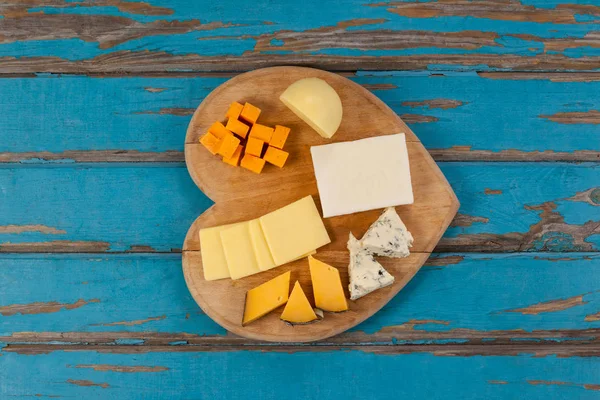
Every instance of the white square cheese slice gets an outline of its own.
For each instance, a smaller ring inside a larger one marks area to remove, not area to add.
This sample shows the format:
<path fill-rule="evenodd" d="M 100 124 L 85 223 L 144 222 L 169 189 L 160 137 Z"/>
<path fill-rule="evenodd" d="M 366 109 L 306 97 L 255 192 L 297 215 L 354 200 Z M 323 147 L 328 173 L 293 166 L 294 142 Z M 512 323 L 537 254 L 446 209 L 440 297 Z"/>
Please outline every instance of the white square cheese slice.
<path fill-rule="evenodd" d="M 404 133 L 311 147 L 312 157 L 324 218 L 398 205 L 410 204 L 414 202 L 411 180 L 408 154 Z"/>

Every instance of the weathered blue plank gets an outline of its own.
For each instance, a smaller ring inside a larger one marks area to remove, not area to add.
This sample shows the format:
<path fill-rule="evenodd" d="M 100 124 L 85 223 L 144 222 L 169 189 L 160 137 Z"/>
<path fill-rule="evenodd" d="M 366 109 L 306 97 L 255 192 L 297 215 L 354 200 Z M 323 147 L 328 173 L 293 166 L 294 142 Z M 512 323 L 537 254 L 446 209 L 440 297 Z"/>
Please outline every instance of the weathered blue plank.
<path fill-rule="evenodd" d="M 121 251 L 168 251 L 181 248 L 185 234 L 194 219 L 212 204 L 192 182 L 183 164 L 154 164 L 58 164 L 26 165 L 4 164 L 0 169 L 0 251 L 80 251 L 84 252 Z M 600 248 L 600 213 L 599 201 L 600 176 L 597 164 L 534 163 L 440 163 L 441 167 L 461 202 L 459 214 L 437 249 L 445 251 L 596 251 Z"/>
<path fill-rule="evenodd" d="M 600 19 L 600 7 L 576 1 L 564 4 L 534 2 L 503 4 L 489 0 L 475 3 L 453 2 L 376 2 L 360 0 L 340 0 L 328 3 L 283 1 L 266 5 L 254 2 L 229 6 L 209 1 L 153 0 L 147 3 L 119 1 L 84 3 L 33 3 L 11 2 L 0 6 L 0 31 L 3 35 L 0 54 L 6 58 L 1 69 L 8 72 L 31 71 L 98 71 L 210 69 L 213 62 L 217 69 L 244 69 L 256 64 L 286 63 L 284 57 L 305 63 L 315 62 L 354 70 L 365 62 L 377 69 L 376 57 L 387 57 L 381 61 L 408 69 L 471 69 L 484 70 L 553 69 L 598 69 L 597 58 L 599 54 L 593 33 Z M 232 56 L 238 67 L 224 56 Z M 135 57 L 139 62 L 126 62 Z M 113 61 L 122 61 L 120 67 Z"/>
<path fill-rule="evenodd" d="M 600 80 L 585 82 L 557 82 L 546 79 L 515 80 L 511 79 L 492 79 L 474 74 L 451 74 L 444 77 L 415 73 L 386 72 L 382 73 L 362 73 L 350 79 L 367 87 L 403 117 L 429 149 L 466 149 L 495 152 L 512 149 L 527 152 L 549 150 L 559 152 L 598 151 L 597 138 L 600 133 L 599 101 Z M 79 150 L 105 150 L 153 152 L 182 151 L 186 128 L 193 111 L 209 92 L 227 78 L 125 78 L 119 79 L 75 77 L 46 77 L 0 80 L 0 114 L 11 117 L 0 119 L 0 160 L 30 162 L 49 156 L 38 152 L 58 153 Z M 62 156 L 64 162 L 73 161 L 68 153 Z M 5 153 L 29 153 L 14 156 Z"/>
<path fill-rule="evenodd" d="M 60 241 L 56 245 L 67 248 L 72 245 L 75 251 L 81 245 L 89 246 L 82 251 L 135 251 L 140 249 L 148 251 L 170 251 L 181 248 L 185 234 L 196 217 L 213 203 L 193 184 L 183 164 L 137 164 L 130 167 L 106 164 L 100 167 L 82 165 L 78 166 L 58 165 L 47 166 L 23 166 L 16 168 L 2 167 L 0 177 L 0 224 L 3 228 L 0 232 L 3 244 L 29 243 L 35 247 L 35 243 Z"/>
<path fill-rule="evenodd" d="M 567 334 L 560 331 L 583 330 L 600 327 L 600 255 L 583 252 L 569 257 L 544 253 L 503 255 L 451 254 L 436 259 L 424 267 L 400 294 L 379 312 L 345 336 L 344 342 L 382 342 L 390 344 L 395 338 L 399 341 L 445 343 L 444 338 L 432 339 L 430 333 L 446 333 L 444 337 L 464 341 L 502 336 L 518 339 L 520 329 L 527 337 L 560 342 L 567 336 L 585 341 L 594 339 L 598 334 Z M 182 335 L 178 340 L 194 340 L 205 335 L 226 335 L 225 331 L 204 314 L 193 301 L 185 285 L 179 255 L 4 255 L 0 256 L 0 336 L 14 336 L 4 340 L 14 342 L 35 340 L 27 332 L 81 332 L 81 336 L 60 336 L 62 341 L 85 341 L 86 334 L 111 331 L 109 342 L 123 338 L 141 344 L 154 333 Z M 554 331 L 546 334 L 532 331 Z"/>
<path fill-rule="evenodd" d="M 36 396 L 43 397 L 67 397 L 93 399 L 117 398 L 138 399 L 188 398 L 201 399 L 246 399 L 250 396 L 267 400 L 285 398 L 324 399 L 402 398 L 407 399 L 496 399 L 519 398 L 535 399 L 562 398 L 597 399 L 600 380 L 600 360 L 591 358 L 536 358 L 526 355 L 507 357 L 441 357 L 429 354 L 410 354 L 394 356 L 371 354 L 356 351 L 329 353 L 324 352 L 272 353 L 242 351 L 238 352 L 121 354 L 103 354 L 92 351 L 72 352 L 59 351 L 48 354 L 26 355 L 4 352 L 0 358 L 0 393 L 4 398 Z"/>

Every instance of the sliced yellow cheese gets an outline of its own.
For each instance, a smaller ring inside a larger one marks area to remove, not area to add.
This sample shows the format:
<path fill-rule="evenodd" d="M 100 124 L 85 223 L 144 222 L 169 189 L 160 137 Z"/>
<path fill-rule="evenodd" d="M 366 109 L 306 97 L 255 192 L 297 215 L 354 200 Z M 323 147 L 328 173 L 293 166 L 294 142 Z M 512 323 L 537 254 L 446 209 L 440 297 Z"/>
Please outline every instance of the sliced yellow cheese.
<path fill-rule="evenodd" d="M 343 289 L 340 277 L 339 271 L 335 268 L 327 264 L 315 259 L 309 255 L 309 265 L 312 283 L 315 302 L 316 307 L 325 311 L 338 312 L 348 310 L 348 304 Z"/>
<path fill-rule="evenodd" d="M 322 220 L 311 195 L 270 213 L 260 218 L 260 222 L 273 259 L 276 265 L 281 265 L 296 259 L 318 248 L 331 242 Z"/>
<path fill-rule="evenodd" d="M 229 225 L 220 226 L 209 228 L 199 230 L 200 247 L 203 267 L 204 277 L 206 281 L 221 279 L 230 277 L 229 270 L 227 266 L 227 262 L 221 240 L 220 232 L 239 224 L 231 224 Z"/>
<path fill-rule="evenodd" d="M 317 319 L 317 317 L 298 281 L 296 281 L 288 301 L 280 318 L 285 321 L 298 324 L 311 322 Z"/>
<path fill-rule="evenodd" d="M 288 271 L 255 288 L 247 291 L 242 325 L 246 325 L 260 318 L 288 301 L 291 272 Z"/>
<path fill-rule="evenodd" d="M 221 240 L 229 272 L 231 279 L 237 279 L 260 272 L 253 247 L 250 233 L 249 222 L 243 222 L 220 232 Z"/>
<path fill-rule="evenodd" d="M 273 268 L 277 266 L 274 261 L 263 233 L 262 228 L 258 219 L 249 222 L 249 226 L 252 243 L 258 265 L 259 271 L 265 271 Z"/>

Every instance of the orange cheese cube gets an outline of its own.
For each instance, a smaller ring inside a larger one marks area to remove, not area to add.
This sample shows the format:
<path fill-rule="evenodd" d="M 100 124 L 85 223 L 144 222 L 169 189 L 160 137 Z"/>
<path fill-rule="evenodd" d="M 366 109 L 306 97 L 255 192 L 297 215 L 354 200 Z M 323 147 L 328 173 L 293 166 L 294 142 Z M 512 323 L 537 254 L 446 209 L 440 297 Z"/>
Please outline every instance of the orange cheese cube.
<path fill-rule="evenodd" d="M 264 125 L 258 124 L 254 124 L 251 129 L 250 132 L 250 136 L 261 140 L 268 143 L 270 141 L 274 131 L 274 129 L 270 127 Z"/>
<path fill-rule="evenodd" d="M 233 102 L 228 110 L 226 114 L 226 118 L 231 119 L 238 119 L 243 108 L 243 105 L 237 102 Z"/>
<path fill-rule="evenodd" d="M 279 149 L 283 149 L 283 147 L 287 139 L 290 132 L 290 128 L 284 127 L 286 126 L 276 125 L 270 141 L 269 140 L 269 145 L 275 147 Z"/>
<path fill-rule="evenodd" d="M 236 119 L 230 118 L 228 120 L 226 128 L 240 137 L 245 139 L 247 135 L 249 130 L 249 126 L 240 121 Z"/>
<path fill-rule="evenodd" d="M 221 143 L 221 139 L 220 139 L 211 133 L 209 132 L 207 133 L 201 137 L 200 142 L 203 146 L 207 148 L 213 155 L 217 153 L 220 147 Z"/>
<path fill-rule="evenodd" d="M 257 120 L 261 112 L 261 110 L 257 107 L 247 102 L 244 105 L 242 110 L 240 114 L 240 118 L 252 124 L 256 123 Z"/>
<path fill-rule="evenodd" d="M 218 138 L 223 139 L 226 135 L 231 133 L 222 123 L 217 121 L 212 125 L 211 126 L 208 131 Z"/>
<path fill-rule="evenodd" d="M 272 164 L 281 168 L 283 167 L 289 155 L 289 153 L 271 146 L 269 146 L 266 151 L 264 156 L 264 160 Z"/>
<path fill-rule="evenodd" d="M 231 158 L 227 158 L 223 157 L 223 162 L 224 162 L 233 166 L 238 166 L 240 158 L 242 153 L 243 147 L 242 145 L 238 145 L 238 146 L 233 155 Z"/>
<path fill-rule="evenodd" d="M 235 152 L 240 144 L 240 140 L 232 134 L 230 133 L 221 140 L 221 144 L 217 153 L 221 155 L 225 158 L 232 158 Z"/>
<path fill-rule="evenodd" d="M 241 166 L 254 172 L 260 174 L 265 164 L 265 160 L 264 160 L 260 158 L 249 154 L 245 154 L 241 161 Z"/>
<path fill-rule="evenodd" d="M 248 154 L 253 155 L 257 157 L 261 157 L 263 148 L 265 142 L 259 139 L 253 137 L 249 137 L 247 142 L 246 145 L 246 154 Z"/>

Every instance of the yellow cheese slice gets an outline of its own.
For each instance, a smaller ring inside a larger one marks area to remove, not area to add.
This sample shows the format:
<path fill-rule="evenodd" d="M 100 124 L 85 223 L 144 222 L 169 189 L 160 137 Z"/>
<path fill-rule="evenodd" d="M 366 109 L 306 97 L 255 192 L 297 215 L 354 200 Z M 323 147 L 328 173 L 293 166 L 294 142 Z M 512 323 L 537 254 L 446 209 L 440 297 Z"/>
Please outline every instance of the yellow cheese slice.
<path fill-rule="evenodd" d="M 273 259 L 276 265 L 281 265 L 296 259 L 322 246 L 331 242 L 313 199 L 310 195 L 261 217 L 260 222 Z"/>
<path fill-rule="evenodd" d="M 204 278 L 208 281 L 226 278 L 230 277 L 226 259 L 221 240 L 220 232 L 239 224 L 231 224 L 229 225 L 220 226 L 209 228 L 199 230 L 200 247 L 204 274 Z"/>
<path fill-rule="evenodd" d="M 298 281 L 296 281 L 288 301 L 280 318 L 285 321 L 298 324 L 311 322 L 317 319 L 317 317 Z"/>
<path fill-rule="evenodd" d="M 287 272 L 278 276 L 247 292 L 242 325 L 246 325 L 260 318 L 288 301 L 291 271 Z"/>
<path fill-rule="evenodd" d="M 274 261 L 263 233 L 262 228 L 258 219 L 249 221 L 249 226 L 252 243 L 258 265 L 260 271 L 265 271 L 273 268 L 277 266 Z"/>
<path fill-rule="evenodd" d="M 327 264 L 315 259 L 309 255 L 309 265 L 316 307 L 325 311 L 338 312 L 348 310 L 348 304 L 343 289 L 340 277 L 339 271 L 335 268 Z"/>
<path fill-rule="evenodd" d="M 221 239 L 228 268 L 231 279 L 237 279 L 260 272 L 252 244 L 249 226 L 249 222 L 243 222 L 220 232 Z"/>

